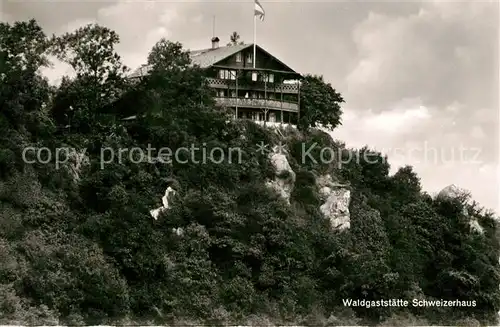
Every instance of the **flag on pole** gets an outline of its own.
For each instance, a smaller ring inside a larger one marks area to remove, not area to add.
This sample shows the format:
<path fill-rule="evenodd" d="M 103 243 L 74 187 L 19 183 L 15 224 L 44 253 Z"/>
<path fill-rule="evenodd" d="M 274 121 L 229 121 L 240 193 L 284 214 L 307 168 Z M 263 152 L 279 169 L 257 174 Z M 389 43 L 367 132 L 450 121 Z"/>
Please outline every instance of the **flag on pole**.
<path fill-rule="evenodd" d="M 265 12 L 262 6 L 259 1 L 260 0 L 254 0 L 255 2 L 255 7 L 254 12 L 255 16 L 256 16 L 262 21 L 264 20 Z"/>

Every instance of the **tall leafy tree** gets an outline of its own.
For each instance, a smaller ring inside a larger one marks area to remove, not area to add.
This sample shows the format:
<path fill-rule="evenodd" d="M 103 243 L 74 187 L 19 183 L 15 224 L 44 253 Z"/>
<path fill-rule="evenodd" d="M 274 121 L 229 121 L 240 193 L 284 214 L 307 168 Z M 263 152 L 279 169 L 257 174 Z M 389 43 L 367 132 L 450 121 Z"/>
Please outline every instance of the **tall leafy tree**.
<path fill-rule="evenodd" d="M 391 178 L 390 184 L 392 189 L 391 192 L 393 194 L 392 205 L 395 207 L 415 202 L 421 197 L 421 186 L 419 178 L 411 166 L 406 166 L 398 169 L 398 171 Z"/>
<path fill-rule="evenodd" d="M 186 67 L 191 64 L 190 56 L 188 51 L 184 49 L 181 43 L 177 42 L 173 42 L 162 38 L 153 47 L 150 52 L 148 56 L 147 63 L 155 69 L 158 70 L 163 70 L 182 69 Z"/>
<path fill-rule="evenodd" d="M 17 22 L 12 25 L 0 22 L 0 107 L 4 117 L 12 124 L 16 125 L 25 122 L 28 113 L 39 110 L 42 106 L 47 103 L 50 91 L 46 80 L 38 74 L 38 70 L 49 65 L 47 58 L 47 50 L 49 46 L 49 42 L 41 27 L 34 20 L 22 22 Z"/>
<path fill-rule="evenodd" d="M 115 52 L 115 47 L 119 42 L 119 36 L 113 31 L 105 27 L 94 24 L 89 24 L 74 31 L 60 36 L 54 36 L 52 40 L 53 45 L 52 51 L 58 58 L 72 67 L 76 73 L 76 79 L 66 79 L 56 98 L 53 113 L 58 121 L 72 122 L 78 130 L 88 132 L 96 127 L 98 123 L 99 110 L 108 103 L 117 99 L 126 85 L 124 75 L 127 69 L 122 63 L 120 56 Z"/>
<path fill-rule="evenodd" d="M 115 47 L 120 41 L 118 34 L 106 27 L 94 24 L 89 24 L 74 31 L 53 38 L 53 50 L 57 57 L 71 66 L 75 71 L 78 77 L 89 77 L 93 78 L 95 82 L 101 84 L 114 77 L 114 75 L 120 76 L 125 70 L 120 57 L 115 51 Z"/>
<path fill-rule="evenodd" d="M 341 118 L 342 112 L 341 105 L 344 101 L 341 95 L 332 87 L 330 83 L 325 82 L 323 76 L 311 75 L 306 75 L 302 81 L 300 93 L 300 116 L 298 126 L 302 131 L 307 129 L 321 126 L 332 131 L 337 126 L 341 124 Z"/>

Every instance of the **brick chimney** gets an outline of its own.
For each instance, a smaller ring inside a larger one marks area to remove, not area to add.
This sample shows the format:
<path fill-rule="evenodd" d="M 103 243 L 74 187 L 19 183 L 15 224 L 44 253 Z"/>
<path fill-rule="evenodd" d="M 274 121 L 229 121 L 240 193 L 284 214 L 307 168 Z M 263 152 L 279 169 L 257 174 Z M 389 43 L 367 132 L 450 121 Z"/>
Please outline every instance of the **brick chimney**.
<path fill-rule="evenodd" d="M 212 45 L 212 49 L 215 49 L 219 47 L 219 41 L 220 41 L 218 37 L 214 37 L 211 39 Z"/>

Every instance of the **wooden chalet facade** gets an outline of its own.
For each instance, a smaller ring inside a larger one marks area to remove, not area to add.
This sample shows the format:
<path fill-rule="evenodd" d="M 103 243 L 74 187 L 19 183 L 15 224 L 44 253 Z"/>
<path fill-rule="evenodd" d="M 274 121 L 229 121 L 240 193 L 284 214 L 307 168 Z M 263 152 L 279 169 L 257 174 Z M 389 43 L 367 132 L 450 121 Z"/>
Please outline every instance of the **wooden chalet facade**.
<path fill-rule="evenodd" d="M 207 70 L 207 83 L 215 92 L 216 103 L 222 107 L 231 108 L 235 118 L 296 124 L 298 118 L 300 105 L 300 82 L 302 76 L 256 44 L 255 58 L 253 58 L 253 44 L 247 44 L 227 46 L 219 46 L 219 40 L 216 36 L 212 41 L 212 48 L 190 52 L 192 63 Z M 147 66 L 142 66 L 130 75 L 130 78 L 138 78 L 145 75 L 149 70 Z M 256 58 L 255 67 L 253 62 Z"/>

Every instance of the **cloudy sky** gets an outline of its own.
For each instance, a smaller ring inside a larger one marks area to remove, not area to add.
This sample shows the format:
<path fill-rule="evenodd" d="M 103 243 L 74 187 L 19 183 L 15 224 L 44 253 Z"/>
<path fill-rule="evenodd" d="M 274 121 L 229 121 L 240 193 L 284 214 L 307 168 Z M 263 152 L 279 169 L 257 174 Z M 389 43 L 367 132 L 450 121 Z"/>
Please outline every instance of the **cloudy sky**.
<path fill-rule="evenodd" d="M 388 154 L 393 171 L 403 164 L 412 164 L 420 175 L 425 190 L 435 192 L 452 183 L 470 190 L 475 198 L 484 205 L 500 212 L 499 197 L 499 87 L 498 83 L 499 5 L 494 1 L 334 1 L 260 1 L 266 12 L 265 22 L 258 22 L 256 42 L 299 72 L 321 74 L 345 97 L 343 125 L 332 133 L 334 138 L 345 141 L 349 146 L 360 147 L 366 144 Z M 162 37 L 183 43 L 187 49 L 209 48 L 214 15 L 216 35 L 225 43 L 230 33 L 236 31 L 250 44 L 253 38 L 253 0 L 229 1 L 80 1 L 4 0 L 0 4 L 0 19 L 8 21 L 36 18 L 48 33 L 63 33 L 88 23 L 96 22 L 114 29 L 121 37 L 119 51 L 127 65 L 134 68 L 143 63 L 152 45 Z M 54 69 L 45 73 L 54 80 L 69 72 L 65 66 L 57 65 Z"/>

